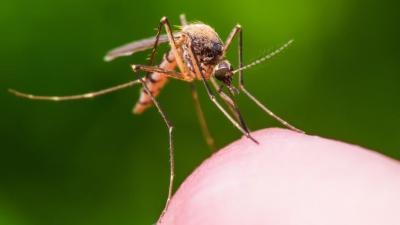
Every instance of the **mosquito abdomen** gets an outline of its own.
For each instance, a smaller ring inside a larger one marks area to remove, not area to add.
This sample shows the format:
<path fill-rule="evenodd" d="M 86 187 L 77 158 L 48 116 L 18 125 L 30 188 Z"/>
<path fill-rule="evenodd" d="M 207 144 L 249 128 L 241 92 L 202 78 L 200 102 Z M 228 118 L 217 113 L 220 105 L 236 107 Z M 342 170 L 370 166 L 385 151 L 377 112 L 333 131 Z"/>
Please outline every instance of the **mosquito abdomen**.
<path fill-rule="evenodd" d="M 147 79 L 146 80 L 146 84 L 153 95 L 155 97 L 156 97 L 164 86 L 167 81 L 167 76 L 164 74 L 155 72 L 155 73 L 150 74 L 149 78 Z M 141 91 L 140 97 L 135 106 L 133 110 L 134 115 L 135 114 L 140 114 L 146 109 L 152 105 L 152 101 L 148 93 L 142 88 Z M 168 70 L 174 70 L 177 65 L 175 58 L 172 51 L 169 51 L 169 52 L 165 54 L 162 61 L 159 66 L 161 68 Z"/>

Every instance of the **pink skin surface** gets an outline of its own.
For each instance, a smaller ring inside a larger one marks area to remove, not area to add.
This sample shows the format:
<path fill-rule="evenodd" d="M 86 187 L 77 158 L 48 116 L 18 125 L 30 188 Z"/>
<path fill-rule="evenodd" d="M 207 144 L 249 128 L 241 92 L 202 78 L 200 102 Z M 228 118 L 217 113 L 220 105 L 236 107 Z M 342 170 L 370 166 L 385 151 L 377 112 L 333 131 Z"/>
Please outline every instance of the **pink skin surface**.
<path fill-rule="evenodd" d="M 273 128 L 252 132 L 253 137 L 261 143 L 257 145 L 245 138 L 236 141 L 218 152 L 202 163 L 186 180 L 175 194 L 161 224 L 206 225 L 244 224 L 303 225 L 339 225 L 367 225 L 371 224 L 394 225 L 400 225 L 400 163 L 378 153 L 358 146 L 314 136 L 296 133 L 288 130 Z"/>

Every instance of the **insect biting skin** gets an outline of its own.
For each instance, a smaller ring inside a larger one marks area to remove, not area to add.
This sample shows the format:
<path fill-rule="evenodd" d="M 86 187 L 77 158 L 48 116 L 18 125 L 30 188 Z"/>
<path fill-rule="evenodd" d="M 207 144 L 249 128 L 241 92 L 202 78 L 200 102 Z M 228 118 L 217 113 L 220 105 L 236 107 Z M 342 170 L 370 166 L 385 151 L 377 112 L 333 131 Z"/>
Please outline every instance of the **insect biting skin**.
<path fill-rule="evenodd" d="M 292 40 L 273 52 L 245 66 L 242 65 L 242 29 L 240 25 L 235 26 L 224 44 L 217 34 L 210 26 L 200 23 L 187 24 L 185 17 L 181 15 L 181 32 L 173 33 L 167 18 L 163 17 L 160 21 L 155 37 L 133 42 L 112 50 L 104 57 L 105 61 L 110 61 L 118 57 L 131 55 L 137 52 L 152 48 L 151 56 L 149 65 L 130 65 L 138 79 L 124 84 L 95 92 L 69 96 L 39 96 L 22 93 L 11 89 L 9 91 L 18 96 L 35 100 L 42 100 L 59 101 L 91 98 L 138 84 L 142 84 L 142 90 L 138 101 L 133 110 L 134 114 L 139 114 L 152 105 L 156 106 L 167 125 L 169 134 L 170 164 L 170 180 L 167 201 L 159 219 L 160 224 L 164 215 L 167 211 L 172 195 L 174 175 L 174 165 L 173 126 L 162 109 L 156 98 L 169 78 L 185 81 L 190 83 L 192 97 L 194 101 L 197 114 L 207 143 L 212 150 L 216 151 L 214 141 L 211 136 L 204 118 L 193 82 L 197 80 L 202 81 L 211 100 L 232 123 L 235 127 L 253 142 L 259 144 L 250 134 L 248 129 L 234 100 L 234 95 L 240 91 L 232 85 L 233 74 L 239 74 L 239 89 L 268 114 L 293 131 L 304 133 L 280 118 L 273 113 L 262 104 L 245 89 L 243 83 L 243 70 L 256 65 L 268 59 L 281 51 L 291 44 Z M 239 54 L 239 68 L 235 70 L 225 58 L 225 54 L 235 36 L 238 36 Z M 169 43 L 171 48 L 164 56 L 159 66 L 153 66 L 156 50 L 160 43 Z M 233 113 L 234 118 L 219 104 L 208 83 L 209 79 L 219 95 Z M 147 72 L 144 77 L 140 76 L 138 71 Z M 164 25 L 167 34 L 160 34 Z M 228 95 L 222 91 L 226 86 Z M 215 80 L 221 81 L 219 86 Z M 174 70 L 179 67 L 179 73 Z"/>

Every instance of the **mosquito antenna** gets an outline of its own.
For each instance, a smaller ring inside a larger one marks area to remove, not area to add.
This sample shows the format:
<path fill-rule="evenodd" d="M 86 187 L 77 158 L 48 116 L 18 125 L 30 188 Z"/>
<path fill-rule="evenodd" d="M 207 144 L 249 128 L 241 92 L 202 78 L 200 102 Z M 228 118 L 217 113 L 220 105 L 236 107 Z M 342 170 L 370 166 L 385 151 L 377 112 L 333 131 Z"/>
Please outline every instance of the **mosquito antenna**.
<path fill-rule="evenodd" d="M 232 71 L 232 74 L 234 74 L 238 72 L 249 68 L 261 63 L 262 62 L 274 56 L 280 52 L 281 52 L 290 45 L 293 41 L 293 39 L 292 39 L 278 49 L 267 55 L 247 65 L 236 70 Z"/>

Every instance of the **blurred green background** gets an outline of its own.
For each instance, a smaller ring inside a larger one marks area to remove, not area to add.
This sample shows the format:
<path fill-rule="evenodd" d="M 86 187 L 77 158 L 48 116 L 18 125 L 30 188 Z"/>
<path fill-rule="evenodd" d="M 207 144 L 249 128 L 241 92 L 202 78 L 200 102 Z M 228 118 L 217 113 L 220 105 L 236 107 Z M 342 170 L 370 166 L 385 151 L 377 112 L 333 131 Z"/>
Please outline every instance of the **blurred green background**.
<path fill-rule="evenodd" d="M 33 224 L 148 224 L 155 223 L 165 204 L 169 175 L 168 131 L 163 120 L 154 107 L 139 116 L 130 113 L 138 98 L 140 86 L 133 87 L 90 100 L 63 102 L 33 101 L 13 96 L 7 92 L 8 88 L 39 95 L 72 95 L 99 90 L 135 79 L 129 65 L 133 63 L 146 64 L 150 51 L 142 52 L 107 63 L 101 60 L 107 51 L 128 42 L 154 36 L 161 16 L 168 16 L 172 25 L 179 25 L 179 15 L 184 12 L 189 21 L 199 20 L 212 26 L 224 41 L 237 22 L 243 26 L 244 64 L 248 63 L 293 38 L 295 42 L 285 51 L 262 65 L 244 72 L 247 89 L 276 114 L 309 134 L 340 140 L 369 148 L 400 160 L 400 103 L 400 24 L 399 3 L 395 1 L 351 1 L 339 0 L 328 4 L 317 0 L 297 1 L 214 1 L 206 0 L 194 2 L 178 1 L 158 1 L 86 0 L 54 1 L 3 0 L 0 4 L 1 31 L 0 40 L 1 57 L 0 66 L 1 132 L 0 157 L 0 224 L 18 225 Z M 190 95 L 188 83 L 170 80 L 158 99 L 175 127 L 174 140 L 176 152 L 176 187 L 210 154 L 200 129 Z M 197 81 L 197 87 L 206 118 L 218 146 L 222 147 L 242 136 L 219 111 L 208 98 L 202 84 Z M 249 127 L 253 130 L 281 125 L 266 114 L 242 94 L 236 100 Z M 236 39 L 226 57 L 237 67 Z M 169 47 L 165 44 L 159 51 L 158 60 Z"/>

